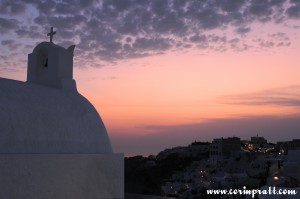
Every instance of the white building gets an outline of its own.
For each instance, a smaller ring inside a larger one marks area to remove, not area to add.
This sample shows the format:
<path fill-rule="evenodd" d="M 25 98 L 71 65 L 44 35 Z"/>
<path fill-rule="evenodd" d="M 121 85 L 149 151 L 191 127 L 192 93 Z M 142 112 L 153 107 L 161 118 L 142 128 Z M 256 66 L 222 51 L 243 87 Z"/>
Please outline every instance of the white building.
<path fill-rule="evenodd" d="M 248 148 L 252 150 L 256 150 L 261 147 L 266 147 L 268 143 L 267 144 L 267 140 L 263 137 L 255 136 L 253 137 L 251 137 L 251 142 L 249 144 Z"/>
<path fill-rule="evenodd" d="M 89 101 L 77 92 L 75 80 L 73 80 L 73 53 L 75 46 L 71 46 L 66 49 L 51 42 L 43 42 L 37 45 L 28 56 L 28 65 L 27 82 L 18 81 L 0 78 L 0 198 L 27 199 L 36 199 L 40 198 L 49 199 L 61 199 L 70 198 L 75 199 L 114 198 L 124 198 L 124 159 L 122 154 L 114 154 L 104 125 L 97 111 Z"/>
<path fill-rule="evenodd" d="M 228 138 L 224 138 L 214 139 L 211 144 L 210 147 L 210 163 L 214 165 L 218 165 L 221 164 L 224 159 L 224 158 L 228 158 L 232 152 L 236 151 L 240 151 L 241 147 L 241 145 L 240 138 L 234 137 L 230 137 Z"/>
<path fill-rule="evenodd" d="M 283 164 L 284 174 L 286 182 L 286 185 L 287 187 L 291 187 L 300 186 L 300 150 L 289 150 L 288 154 Z"/>

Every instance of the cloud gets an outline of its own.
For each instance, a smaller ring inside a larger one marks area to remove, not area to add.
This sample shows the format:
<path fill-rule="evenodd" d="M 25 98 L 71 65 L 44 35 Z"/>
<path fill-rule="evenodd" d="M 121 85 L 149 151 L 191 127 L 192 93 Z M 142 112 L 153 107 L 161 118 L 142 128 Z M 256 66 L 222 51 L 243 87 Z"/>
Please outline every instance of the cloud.
<path fill-rule="evenodd" d="M 271 41 L 261 41 L 260 44 L 261 47 L 273 47 L 274 45 L 275 44 Z"/>
<path fill-rule="evenodd" d="M 267 39 L 264 40 L 260 38 L 258 39 L 254 39 L 253 41 L 254 43 L 258 43 L 261 48 L 270 48 L 275 47 L 290 46 L 291 44 L 290 39 L 286 34 L 282 32 L 278 32 L 278 33 L 269 34 Z"/>
<path fill-rule="evenodd" d="M 252 93 L 248 93 L 237 95 L 229 95 L 220 97 L 220 103 L 231 104 L 241 105 L 252 106 L 283 106 L 296 107 L 300 107 L 300 85 L 294 85 L 296 86 L 291 86 L 287 87 L 271 89 Z"/>
<path fill-rule="evenodd" d="M 22 26 L 20 27 L 19 28 L 15 30 L 15 32 L 19 38 L 28 38 L 33 37 L 37 39 L 37 38 L 41 39 L 45 37 L 39 30 L 31 27 Z"/>
<path fill-rule="evenodd" d="M 298 19 L 300 18 L 300 5 L 299 3 L 297 4 L 292 6 L 288 8 L 286 12 L 288 16 L 288 17 Z"/>
<path fill-rule="evenodd" d="M 241 34 L 245 34 L 251 31 L 251 28 L 249 27 L 238 27 L 236 30 L 237 33 Z"/>
<path fill-rule="evenodd" d="M 126 155 L 134 155 L 141 154 L 145 155 L 152 154 L 156 154 L 160 151 L 172 147 L 188 145 L 195 141 L 207 141 L 211 142 L 214 138 L 228 137 L 237 136 L 244 140 L 250 140 L 251 137 L 256 135 L 263 136 L 270 142 L 276 143 L 278 141 L 286 141 L 298 138 L 300 127 L 300 115 L 290 115 L 285 117 L 267 116 L 250 116 L 252 117 L 243 116 L 225 119 L 212 119 L 199 123 L 164 126 L 162 125 L 152 125 L 142 127 L 150 133 L 142 135 L 130 135 L 130 133 L 126 134 L 126 136 L 122 136 L 123 132 L 110 132 L 112 144 L 115 151 L 121 152 L 125 152 Z"/>
<path fill-rule="evenodd" d="M 26 0 L 6 1 L 2 0 L 1 9 L 2 16 L 0 20 L 1 33 L 10 34 L 12 30 L 20 38 L 36 41 L 40 41 L 51 26 L 55 27 L 58 33 L 55 38 L 55 42 L 60 43 L 68 41 L 76 44 L 78 52 L 89 51 L 89 59 L 102 59 L 108 61 L 116 61 L 129 58 L 134 58 L 159 54 L 172 50 L 195 47 L 219 51 L 232 50 L 248 50 L 253 45 L 244 41 L 243 37 L 252 32 L 251 24 L 256 23 L 281 23 L 285 20 L 292 19 L 299 19 L 300 8 L 298 1 L 280 0 L 270 0 L 266 1 L 256 0 L 242 0 L 238 1 L 224 0 L 217 1 L 205 0 L 201 1 L 197 0 L 184 1 L 172 0 L 158 1 L 136 0 L 126 0 L 122 1 L 116 0 L 107 1 L 81 0 L 72 1 L 68 0 L 59 1 L 55 0 L 44 1 L 40 0 Z M 256 45 L 266 48 L 281 46 L 289 46 L 291 41 L 286 42 L 282 41 L 276 42 L 272 41 L 257 41 Z M 228 35 L 211 33 L 218 30 L 226 31 L 232 27 L 237 34 L 230 39 Z M 217 38 L 225 38 L 229 41 L 239 36 L 240 41 L 234 44 L 226 41 L 222 42 L 214 40 L 209 36 L 213 34 Z M 28 27 L 35 27 L 34 29 Z"/>
<path fill-rule="evenodd" d="M 137 38 L 133 44 L 132 46 L 135 50 L 140 51 L 149 51 L 153 50 L 160 51 L 164 51 L 170 49 L 172 46 L 172 41 L 171 39 L 159 38 L 149 38 L 151 39 L 143 38 Z"/>
<path fill-rule="evenodd" d="M 23 13 L 26 9 L 26 7 L 22 2 L 14 1 L 5 0 L 1 0 L 1 2 L 0 13 L 5 14 L 11 15 L 15 15 Z"/>
<path fill-rule="evenodd" d="M 246 0 L 235 1 L 227 0 L 223 0 L 225 1 L 220 1 L 220 7 L 221 7 L 223 11 L 232 13 L 242 9 L 244 6 L 246 2 Z"/>
<path fill-rule="evenodd" d="M 0 17 L 0 33 L 8 33 L 18 27 L 19 23 L 18 20 L 10 18 L 4 18 Z"/>
<path fill-rule="evenodd" d="M 14 50 L 21 46 L 21 44 L 20 43 L 16 43 L 14 40 L 2 40 L 1 45 L 6 46 L 11 50 Z"/>
<path fill-rule="evenodd" d="M 112 76 L 108 77 L 102 78 L 102 80 L 115 80 L 119 78 L 115 76 Z"/>

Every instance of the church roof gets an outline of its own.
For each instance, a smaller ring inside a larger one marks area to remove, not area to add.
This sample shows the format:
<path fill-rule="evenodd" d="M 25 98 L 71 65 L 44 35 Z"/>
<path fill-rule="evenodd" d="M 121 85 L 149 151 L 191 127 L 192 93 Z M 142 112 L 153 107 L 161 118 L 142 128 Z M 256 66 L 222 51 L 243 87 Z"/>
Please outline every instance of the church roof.
<path fill-rule="evenodd" d="M 42 42 L 38 44 L 33 50 L 33 52 L 38 50 L 40 48 L 44 47 L 48 47 L 49 46 L 53 48 L 66 49 L 64 48 L 63 47 L 50 42 Z"/>
<path fill-rule="evenodd" d="M 77 92 L 70 92 L 50 87 L 18 81 L 0 78 L 0 153 L 99 153 L 103 154 L 112 153 L 110 142 L 104 125 L 99 115 L 91 103 Z"/>

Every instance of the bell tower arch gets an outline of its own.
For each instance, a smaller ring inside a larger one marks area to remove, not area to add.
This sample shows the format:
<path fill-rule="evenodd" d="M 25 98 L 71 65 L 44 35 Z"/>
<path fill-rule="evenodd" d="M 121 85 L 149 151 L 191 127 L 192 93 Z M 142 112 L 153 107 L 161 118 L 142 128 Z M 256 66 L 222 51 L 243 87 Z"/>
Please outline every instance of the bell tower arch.
<path fill-rule="evenodd" d="M 50 36 L 50 42 L 43 42 L 39 44 L 34 48 L 33 52 L 28 55 L 28 59 L 27 82 L 41 85 L 53 87 L 55 88 L 68 90 L 77 91 L 76 87 L 76 83 L 73 77 L 73 54 L 75 46 L 74 44 L 67 49 L 53 43 L 52 38 L 56 32 L 53 32 L 53 28 L 51 28 L 51 32 L 47 34 Z"/>

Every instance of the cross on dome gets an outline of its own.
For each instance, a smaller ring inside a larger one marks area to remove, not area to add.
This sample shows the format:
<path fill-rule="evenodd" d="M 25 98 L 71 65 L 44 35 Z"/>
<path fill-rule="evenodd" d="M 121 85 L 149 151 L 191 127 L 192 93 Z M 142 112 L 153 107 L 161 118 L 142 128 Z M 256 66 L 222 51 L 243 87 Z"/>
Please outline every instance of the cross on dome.
<path fill-rule="evenodd" d="M 46 35 L 49 36 L 50 36 L 50 43 L 54 43 L 52 42 L 53 36 L 54 34 L 55 36 L 56 32 L 57 31 L 53 31 L 53 27 L 51 27 L 50 31 L 51 32 Z"/>

